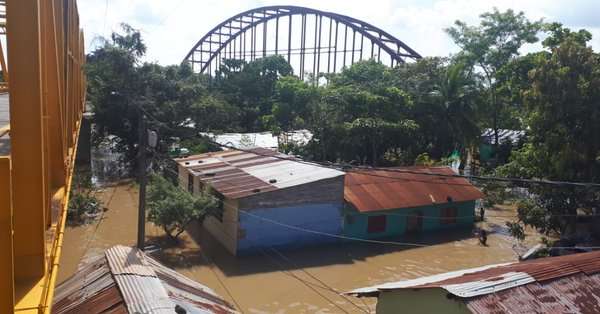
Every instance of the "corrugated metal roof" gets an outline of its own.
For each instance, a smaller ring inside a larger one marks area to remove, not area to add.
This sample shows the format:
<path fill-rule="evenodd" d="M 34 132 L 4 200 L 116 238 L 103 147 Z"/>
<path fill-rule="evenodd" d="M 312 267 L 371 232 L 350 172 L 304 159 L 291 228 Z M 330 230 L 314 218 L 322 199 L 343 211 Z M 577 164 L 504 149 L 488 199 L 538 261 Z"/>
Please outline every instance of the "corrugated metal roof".
<path fill-rule="evenodd" d="M 529 284 L 520 286 L 507 290 L 470 299 L 466 302 L 468 308 L 474 313 L 537 313 L 541 314 L 552 313 L 600 313 L 600 274 L 590 276 L 580 273 L 575 275 L 558 279 L 547 282 Z"/>
<path fill-rule="evenodd" d="M 345 200 L 350 203 L 359 211 L 363 212 L 415 207 L 446 203 L 450 201 L 455 202 L 468 201 L 482 198 L 483 194 L 464 178 L 456 177 L 433 176 L 429 174 L 455 175 L 449 167 L 404 167 L 402 168 L 389 168 L 393 170 L 409 170 L 410 172 L 389 171 L 381 170 L 364 170 L 347 172 L 345 179 Z M 422 174 L 413 172 L 422 172 Z"/>
<path fill-rule="evenodd" d="M 85 265 L 74 275 L 58 286 L 54 301 L 53 313 L 99 313 L 107 311 L 114 313 L 174 313 L 176 306 L 180 306 L 189 313 L 236 313 L 230 304 L 222 299 L 210 289 L 162 265 L 157 261 L 134 248 L 120 246 L 116 246 L 107 250 L 104 255 L 90 261 Z"/>
<path fill-rule="evenodd" d="M 479 313 L 500 312 L 505 313 L 526 313 L 519 307 L 510 307 L 517 303 L 530 305 L 541 303 L 552 304 L 553 312 L 559 313 L 574 312 L 578 313 L 582 312 L 597 313 L 600 308 L 600 251 L 556 257 L 544 258 L 521 262 L 493 265 L 447 273 L 410 280 L 390 283 L 353 290 L 348 294 L 363 296 L 372 296 L 387 290 L 441 288 L 458 297 L 463 298 L 474 312 Z M 544 313 L 540 310 L 544 307 L 534 307 L 537 310 L 530 313 Z"/>
<path fill-rule="evenodd" d="M 208 132 L 204 133 L 204 132 L 199 135 L 207 136 L 211 138 L 216 142 L 223 145 L 232 146 L 239 149 L 246 149 L 258 147 L 272 149 L 274 150 L 278 148 L 280 141 L 301 145 L 305 145 L 314 137 L 310 131 L 304 129 L 302 130 L 298 130 L 287 132 L 283 132 L 279 137 L 269 132 L 245 133 L 230 133 L 216 134 Z"/>
<path fill-rule="evenodd" d="M 192 174 L 199 177 L 202 182 L 208 184 L 225 197 L 235 199 L 257 194 L 309 183 L 336 177 L 343 176 L 344 172 L 319 166 L 315 164 L 301 163 L 295 161 L 294 157 L 261 148 L 255 148 L 247 151 L 231 151 L 202 154 L 174 160 L 180 165 L 187 169 Z"/>
<path fill-rule="evenodd" d="M 505 143 L 507 142 L 516 143 L 525 136 L 525 131 L 520 130 L 498 129 L 498 137 L 499 143 Z M 488 128 L 484 130 L 481 136 L 484 142 L 491 144 L 495 142 L 495 133 L 493 129 Z"/>

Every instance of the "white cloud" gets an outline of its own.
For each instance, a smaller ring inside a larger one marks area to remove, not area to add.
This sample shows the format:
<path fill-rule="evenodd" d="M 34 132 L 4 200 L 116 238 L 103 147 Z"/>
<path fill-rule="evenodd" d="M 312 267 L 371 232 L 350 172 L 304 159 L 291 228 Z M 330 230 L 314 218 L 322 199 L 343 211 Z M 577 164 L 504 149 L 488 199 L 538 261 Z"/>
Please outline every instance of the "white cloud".
<path fill-rule="evenodd" d="M 458 50 L 443 30 L 458 19 L 472 24 L 477 23 L 479 14 L 497 7 L 501 10 L 511 8 L 517 11 L 524 11 L 530 20 L 542 18 L 548 21 L 559 21 L 570 27 L 577 28 L 588 28 L 595 36 L 591 46 L 600 47 L 600 22 L 595 15 L 600 9 L 600 1 L 584 0 L 561 1 L 557 0 L 455 0 L 400 1 L 396 0 L 348 0 L 344 1 L 300 0 L 288 4 L 304 6 L 343 14 L 366 21 L 391 33 L 423 55 L 447 55 Z M 89 49 L 94 46 L 92 40 L 97 36 L 109 36 L 111 32 L 119 29 L 119 24 L 125 22 L 141 30 L 148 47 L 147 60 L 167 64 L 179 63 L 196 41 L 220 22 L 242 11 L 265 5 L 275 5 L 281 2 L 273 0 L 109 0 L 79 0 L 79 10 Z"/>

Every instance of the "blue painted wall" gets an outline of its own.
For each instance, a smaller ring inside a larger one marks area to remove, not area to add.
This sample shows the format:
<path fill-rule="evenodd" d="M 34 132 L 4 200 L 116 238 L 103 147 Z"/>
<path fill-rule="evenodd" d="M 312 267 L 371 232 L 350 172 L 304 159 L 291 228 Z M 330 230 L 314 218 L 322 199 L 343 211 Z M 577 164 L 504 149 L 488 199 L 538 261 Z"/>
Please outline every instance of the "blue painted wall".
<path fill-rule="evenodd" d="M 244 234 L 238 238 L 237 253 L 242 254 L 257 251 L 259 247 L 293 247 L 329 243 L 338 239 L 292 229 L 274 224 L 240 212 L 239 219 L 239 229 L 238 234 Z M 342 204 L 337 203 L 333 204 L 308 204 L 297 206 L 248 210 L 251 214 L 290 225 L 311 230 L 333 234 L 342 234 Z"/>
<path fill-rule="evenodd" d="M 344 209 L 344 227 L 343 234 L 349 236 L 361 238 L 373 238 L 395 236 L 405 234 L 407 226 L 407 219 L 406 215 L 416 215 L 420 211 L 423 217 L 422 230 L 423 232 L 448 228 L 465 227 L 471 226 L 474 221 L 474 215 L 475 201 L 469 201 L 465 202 L 457 202 L 450 204 L 445 204 L 425 206 L 412 208 L 405 208 L 365 213 L 359 212 L 349 206 Z M 378 216 L 380 215 L 386 215 L 386 227 L 385 231 L 378 233 L 367 233 L 368 216 Z M 441 217 L 441 209 L 451 207 L 457 208 L 457 217 L 471 216 L 464 218 L 457 218 L 456 224 L 442 224 L 442 220 L 437 217 Z M 428 217 L 435 217 L 437 218 L 426 218 Z"/>

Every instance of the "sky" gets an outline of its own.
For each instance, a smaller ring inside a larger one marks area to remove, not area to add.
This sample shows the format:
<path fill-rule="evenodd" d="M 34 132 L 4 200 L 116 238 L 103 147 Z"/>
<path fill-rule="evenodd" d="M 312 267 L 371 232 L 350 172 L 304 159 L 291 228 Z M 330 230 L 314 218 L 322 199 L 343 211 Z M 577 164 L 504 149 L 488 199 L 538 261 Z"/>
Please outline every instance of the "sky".
<path fill-rule="evenodd" d="M 573 29 L 585 28 L 595 36 L 590 45 L 596 50 L 600 49 L 600 20 L 596 17 L 600 9 L 600 1 L 596 0 L 413 0 L 303 0 L 285 2 L 266 0 L 79 0 L 80 21 L 85 33 L 86 43 L 86 50 L 91 51 L 99 42 L 98 37 L 109 37 L 112 31 L 118 31 L 120 23 L 125 22 L 140 30 L 148 49 L 144 61 L 155 62 L 164 65 L 179 64 L 195 43 L 212 28 L 228 18 L 246 10 L 268 5 L 297 5 L 346 15 L 359 19 L 376 26 L 393 35 L 424 56 L 446 56 L 459 50 L 443 30 L 459 19 L 470 24 L 477 24 L 481 13 L 489 11 L 496 7 L 500 10 L 511 9 L 524 12 L 531 21 L 543 18 L 546 22 L 557 21 Z M 523 48 L 525 51 L 538 49 L 540 45 Z"/>

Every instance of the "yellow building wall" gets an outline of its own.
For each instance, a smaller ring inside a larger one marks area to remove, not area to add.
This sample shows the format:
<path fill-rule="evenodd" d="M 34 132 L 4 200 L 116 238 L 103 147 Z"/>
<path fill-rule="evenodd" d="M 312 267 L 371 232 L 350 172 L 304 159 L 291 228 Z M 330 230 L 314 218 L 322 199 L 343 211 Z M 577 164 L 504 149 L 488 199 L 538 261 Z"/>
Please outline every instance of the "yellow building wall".
<path fill-rule="evenodd" d="M 203 227 L 225 247 L 231 254 L 235 255 L 237 250 L 238 226 L 238 201 L 226 199 L 223 202 L 223 217 L 222 221 L 215 217 L 210 215 L 206 216 L 203 222 Z M 188 177 L 189 171 L 183 166 L 179 165 L 178 168 L 179 186 L 186 191 L 188 187 Z M 199 178 L 197 175 L 194 179 L 193 193 L 196 194 L 200 193 L 202 189 L 202 185 Z"/>
<path fill-rule="evenodd" d="M 238 202 L 235 200 L 226 200 L 223 201 L 223 218 L 221 222 L 217 217 L 207 215 L 204 221 L 203 225 L 206 230 L 220 242 L 224 245 L 224 246 L 231 254 L 236 255 L 238 234 Z"/>
<path fill-rule="evenodd" d="M 464 314 L 471 313 L 465 304 L 457 298 L 447 298 L 448 293 L 445 289 L 438 288 L 432 289 L 423 289 L 415 290 L 407 289 L 385 292 L 381 292 L 377 301 L 376 314 L 397 314 L 401 313 L 420 314 L 437 314 L 441 313 L 448 314 Z"/>

